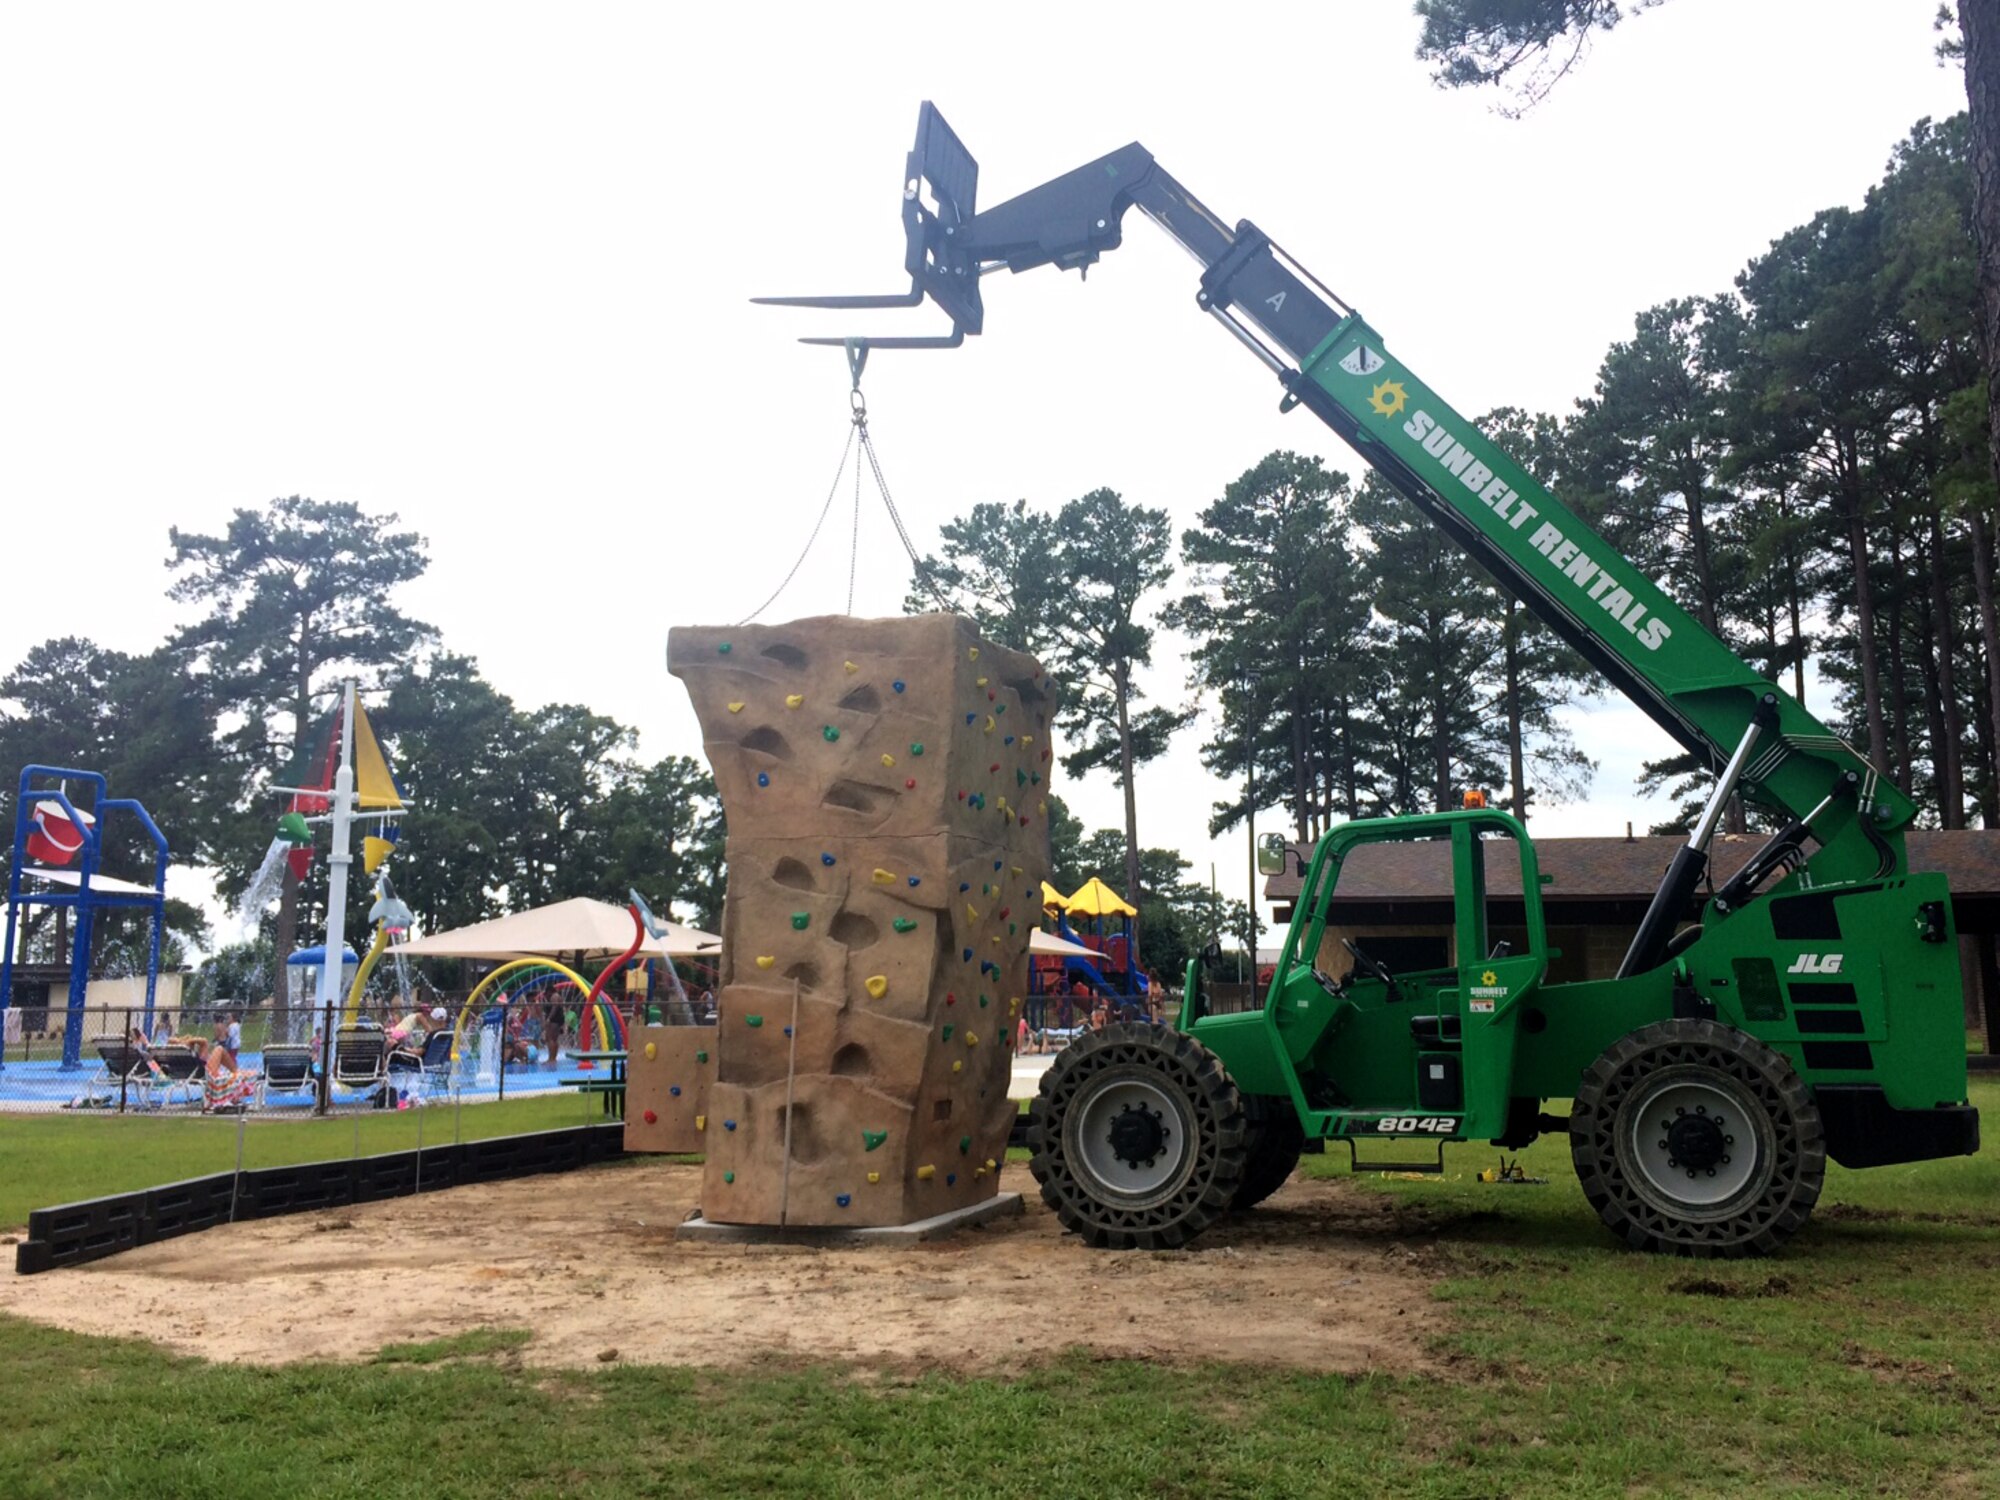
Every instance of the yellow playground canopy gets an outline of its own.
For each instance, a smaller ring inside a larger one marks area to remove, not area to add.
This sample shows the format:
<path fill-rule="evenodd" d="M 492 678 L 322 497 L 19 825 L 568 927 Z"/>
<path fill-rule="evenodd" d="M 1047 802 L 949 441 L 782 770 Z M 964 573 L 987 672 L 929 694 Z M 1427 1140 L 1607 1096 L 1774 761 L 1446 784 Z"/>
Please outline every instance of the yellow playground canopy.
<path fill-rule="evenodd" d="M 633 919 L 625 907 L 581 897 L 424 937 L 389 949 L 389 955 L 432 956 L 496 959 L 546 957 L 606 960 L 616 957 L 630 947 L 634 934 Z M 720 955 L 721 938 L 691 927 L 667 922 L 667 934 L 661 938 L 646 937 L 638 952 L 639 957 L 716 957 Z"/>
<path fill-rule="evenodd" d="M 1067 911 L 1067 900 L 1045 879 L 1041 884 L 1042 903 L 1045 910 Z"/>
<path fill-rule="evenodd" d="M 1069 897 L 1065 905 L 1070 913 L 1090 916 L 1119 915 L 1137 917 L 1137 911 L 1098 877 L 1093 878 Z"/>

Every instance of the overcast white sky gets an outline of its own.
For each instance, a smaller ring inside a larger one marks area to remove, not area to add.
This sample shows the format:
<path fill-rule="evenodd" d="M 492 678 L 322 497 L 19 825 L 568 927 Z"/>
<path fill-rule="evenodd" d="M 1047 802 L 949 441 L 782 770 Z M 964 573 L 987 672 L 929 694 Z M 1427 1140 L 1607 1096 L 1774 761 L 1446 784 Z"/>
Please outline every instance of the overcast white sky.
<path fill-rule="evenodd" d="M 1720 288 L 1771 239 L 1827 205 L 1858 202 L 1914 120 L 1963 108 L 1962 79 L 1933 62 L 1932 0 L 1673 0 L 1600 41 L 1584 67 L 1522 123 L 1429 85 L 1405 0 L 1186 7 L 1073 4 L 1052 5 L 24 5 L 0 13 L 0 502 L 14 534 L 0 668 L 55 633 L 146 651 L 176 620 L 163 594 L 167 528 L 219 529 L 232 509 L 293 492 L 397 513 L 430 541 L 431 571 L 406 601 L 522 706 L 577 700 L 641 728 L 646 754 L 700 753 L 693 713 L 662 661 L 670 624 L 736 620 L 775 586 L 822 504 L 847 423 L 843 358 L 790 342 L 800 332 L 914 331 L 935 314 L 819 315 L 750 307 L 752 294 L 900 290 L 899 178 L 920 99 L 934 98 L 980 162 L 987 205 L 1136 138 L 1225 219 L 1254 218 L 1371 319 L 1395 351 L 1462 410 L 1568 407 L 1643 306 Z M 1276 383 L 1193 307 L 1194 267 L 1136 213 L 1125 246 L 1081 282 L 1048 270 L 986 282 L 987 334 L 955 352 L 875 356 L 866 380 L 879 452 L 920 548 L 974 502 L 1022 498 L 1048 508 L 1102 484 L 1189 522 L 1226 482 L 1278 445 L 1358 465 L 1308 414 L 1276 415 Z M 1631 793 L 1632 770 L 1669 744 L 1637 711 L 1611 704 L 1573 720 L 1601 772 L 1589 803 L 1539 814 L 1538 833 L 1610 833 L 1660 814 Z M 1244 889 L 1244 841 L 1206 838 L 1213 784 L 1191 735 L 1140 777 L 1141 834 Z M 879 507 L 864 513 L 857 613 L 895 613 L 909 570 Z M 848 536 L 841 526 L 766 619 L 842 609 Z M 1107 780 L 1059 788 L 1091 828 L 1120 821 L 1118 793 Z M 1187 697 L 1180 644 L 1165 641 L 1150 687 L 1160 699 Z"/>

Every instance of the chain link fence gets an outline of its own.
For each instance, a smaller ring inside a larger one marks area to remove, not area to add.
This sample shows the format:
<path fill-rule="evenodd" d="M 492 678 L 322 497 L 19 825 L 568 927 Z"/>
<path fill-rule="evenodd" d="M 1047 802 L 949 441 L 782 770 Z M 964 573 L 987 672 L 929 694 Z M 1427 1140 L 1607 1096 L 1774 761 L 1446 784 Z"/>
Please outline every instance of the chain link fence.
<path fill-rule="evenodd" d="M 615 1059 L 587 1055 L 622 1050 L 624 1028 L 637 1023 L 694 1024 L 698 1002 L 582 1006 L 560 998 L 505 998 L 469 1007 L 466 995 L 425 990 L 415 1003 L 366 1003 L 352 1011 L 338 1004 L 166 1009 L 94 1007 L 85 1012 L 80 1056 L 64 1061 L 65 1012 L 49 1009 L 40 1026 L 12 1029 L 0 1058 L 0 1116 L 52 1113 L 180 1116 L 220 1114 L 297 1120 L 449 1103 L 455 1108 L 587 1092 L 575 1086 L 603 1076 Z"/>

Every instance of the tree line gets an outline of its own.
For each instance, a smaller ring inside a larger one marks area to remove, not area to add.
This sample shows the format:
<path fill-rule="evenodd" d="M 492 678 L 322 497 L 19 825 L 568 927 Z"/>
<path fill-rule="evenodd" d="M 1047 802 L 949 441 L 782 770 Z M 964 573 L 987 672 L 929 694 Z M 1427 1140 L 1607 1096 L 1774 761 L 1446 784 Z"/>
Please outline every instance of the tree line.
<path fill-rule="evenodd" d="M 424 541 L 389 515 L 293 496 L 237 511 L 216 535 L 169 530 L 169 596 L 200 613 L 150 653 L 133 656 L 72 636 L 35 645 L 0 683 L 0 766 L 63 765 L 102 772 L 115 796 L 139 799 L 168 836 L 176 862 L 206 869 L 226 902 L 240 898 L 272 839 L 288 786 L 318 757 L 341 682 L 355 680 L 408 803 L 391 869 L 398 893 L 433 931 L 581 894 L 622 903 L 629 887 L 701 926 L 720 920 L 723 819 L 707 767 L 686 756 L 641 759 L 634 730 L 579 703 L 524 710 L 484 679 L 474 659 L 447 649 L 434 628 L 401 612 L 397 594 L 428 567 Z M 280 906 L 261 936 L 277 965 L 324 920 L 325 862 L 318 859 L 303 883 L 287 878 Z M 101 927 L 94 968 L 112 974 L 144 967 L 141 924 L 129 916 Z M 199 908 L 169 901 L 170 958 L 237 933 L 213 932 Z M 108 827 L 107 865 L 115 872 L 150 872 L 148 848 Z M 28 952 L 62 962 L 46 907 Z M 349 901 L 348 941 L 367 941 L 365 886 Z M 0 788 L 0 812 L 12 822 L 13 778 Z"/>

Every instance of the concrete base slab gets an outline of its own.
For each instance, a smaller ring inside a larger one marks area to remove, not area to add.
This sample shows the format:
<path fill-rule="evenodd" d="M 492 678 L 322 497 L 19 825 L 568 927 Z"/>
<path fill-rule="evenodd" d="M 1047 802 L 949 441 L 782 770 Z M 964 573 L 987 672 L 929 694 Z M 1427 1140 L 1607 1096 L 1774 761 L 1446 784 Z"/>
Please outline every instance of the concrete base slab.
<path fill-rule="evenodd" d="M 682 1222 L 676 1229 L 676 1241 L 749 1244 L 798 1244 L 820 1247 L 882 1245 L 886 1246 L 911 1245 L 947 1236 L 967 1227 L 1003 1218 L 1020 1216 L 1026 1212 L 1021 1193 L 1004 1191 L 993 1198 L 971 1206 L 903 1225 L 847 1228 L 835 1226 L 786 1227 L 720 1223 L 697 1217 Z"/>

